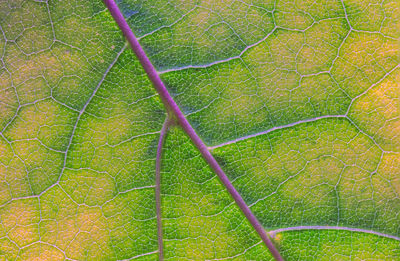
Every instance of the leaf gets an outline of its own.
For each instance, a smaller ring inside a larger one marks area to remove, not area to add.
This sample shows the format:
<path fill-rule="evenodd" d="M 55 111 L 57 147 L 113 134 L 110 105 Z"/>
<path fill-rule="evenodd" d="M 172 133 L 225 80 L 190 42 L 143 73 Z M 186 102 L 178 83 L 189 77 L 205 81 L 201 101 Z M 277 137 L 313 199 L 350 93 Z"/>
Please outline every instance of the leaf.
<path fill-rule="evenodd" d="M 160 1 L 118 0 L 118 10 L 111 0 L 106 0 L 107 7 L 100 1 L 19 1 L 0 1 L 0 253 L 0 259 L 9 260 L 269 260 L 282 257 L 287 260 L 396 260 L 400 258 L 399 196 L 400 110 L 399 96 L 400 64 L 399 1 L 351 1 Z M 139 40 L 139 46 L 127 27 L 118 29 L 125 22 L 120 11 Z"/>

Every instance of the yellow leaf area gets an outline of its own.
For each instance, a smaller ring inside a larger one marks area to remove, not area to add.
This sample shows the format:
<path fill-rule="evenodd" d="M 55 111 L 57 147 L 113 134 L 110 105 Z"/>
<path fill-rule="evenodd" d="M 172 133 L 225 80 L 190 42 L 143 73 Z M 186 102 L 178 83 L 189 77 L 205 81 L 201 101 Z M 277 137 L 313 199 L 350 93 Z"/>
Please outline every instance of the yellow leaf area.
<path fill-rule="evenodd" d="M 150 221 L 141 221 L 139 216 L 135 221 L 135 215 L 140 215 L 138 209 L 143 208 L 146 203 L 146 198 L 151 196 L 153 192 L 149 191 L 140 193 L 136 191 L 117 196 L 100 206 L 94 207 L 74 202 L 58 185 L 38 198 L 24 199 L 18 199 L 3 207 L 0 211 L 1 228 L 0 233 L 1 240 L 0 253 L 8 260 L 57 260 L 67 258 L 81 260 L 118 259 L 110 244 L 111 240 L 118 240 L 120 245 L 130 245 L 126 241 L 131 237 L 136 239 L 135 243 L 140 244 L 144 232 L 151 227 Z M 135 251 L 131 249 L 131 253 L 125 253 L 132 255 Z M 123 230 L 118 227 L 124 226 Z"/>
<path fill-rule="evenodd" d="M 387 73 L 377 85 L 372 87 L 355 101 L 350 111 L 350 116 L 357 124 L 377 141 L 383 149 L 387 151 L 400 152 L 400 68 L 393 70 L 393 72 Z"/>

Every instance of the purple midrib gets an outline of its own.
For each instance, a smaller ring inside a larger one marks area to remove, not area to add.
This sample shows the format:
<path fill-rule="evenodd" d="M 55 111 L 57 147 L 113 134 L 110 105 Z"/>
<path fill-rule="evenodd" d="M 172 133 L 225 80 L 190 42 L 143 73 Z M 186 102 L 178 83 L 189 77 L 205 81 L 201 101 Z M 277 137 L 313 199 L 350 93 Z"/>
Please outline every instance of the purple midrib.
<path fill-rule="evenodd" d="M 259 235 L 264 243 L 268 248 L 275 259 L 279 261 L 283 259 L 269 236 L 236 189 L 232 184 L 218 163 L 212 155 L 203 141 L 197 134 L 167 90 L 159 75 L 142 48 L 122 14 L 114 0 L 104 0 L 104 1 L 112 16 L 118 25 L 131 46 L 138 59 L 162 100 L 168 112 L 174 116 L 178 123 L 190 138 L 208 164 L 212 168 L 235 201 L 238 206 Z"/>

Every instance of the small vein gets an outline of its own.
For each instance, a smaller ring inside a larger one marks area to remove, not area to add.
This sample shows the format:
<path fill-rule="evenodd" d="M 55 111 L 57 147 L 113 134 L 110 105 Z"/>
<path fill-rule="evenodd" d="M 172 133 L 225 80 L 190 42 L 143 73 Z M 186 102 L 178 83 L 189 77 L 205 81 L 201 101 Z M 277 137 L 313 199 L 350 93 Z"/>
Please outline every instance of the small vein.
<path fill-rule="evenodd" d="M 109 144 L 107 143 L 106 145 L 113 148 L 116 147 L 117 147 L 123 144 L 131 141 L 138 138 L 147 136 L 159 134 L 161 132 L 159 131 L 155 131 L 157 132 L 153 132 L 145 133 L 133 136 L 127 139 L 122 141 L 115 144 Z"/>
<path fill-rule="evenodd" d="M 246 254 L 248 251 L 261 244 L 262 242 L 263 241 L 259 241 L 259 242 L 253 245 L 246 249 L 241 253 L 237 254 L 236 255 L 223 258 L 209 259 L 207 259 L 207 261 L 216 260 L 224 260 L 233 259 L 241 256 Z"/>
<path fill-rule="evenodd" d="M 106 77 L 112 68 L 118 60 L 120 56 L 124 51 L 127 47 L 126 43 L 119 52 L 116 57 L 109 66 L 106 70 L 99 82 L 95 88 L 92 94 L 87 101 L 83 107 L 80 111 L 71 133 L 70 139 L 69 139 L 67 147 L 65 151 L 63 166 L 58 179 L 57 184 L 61 179 L 61 178 L 66 166 L 67 157 L 69 149 L 72 143 L 73 138 L 79 122 L 81 117 L 85 111 L 87 107 L 92 100 L 96 94 L 98 90 L 104 81 Z"/>
<path fill-rule="evenodd" d="M 140 254 L 130 258 L 126 259 L 118 260 L 119 261 L 124 261 L 133 260 L 137 258 L 145 256 L 155 254 L 159 252 L 157 251 L 152 251 L 154 252 L 143 253 L 145 254 Z"/>

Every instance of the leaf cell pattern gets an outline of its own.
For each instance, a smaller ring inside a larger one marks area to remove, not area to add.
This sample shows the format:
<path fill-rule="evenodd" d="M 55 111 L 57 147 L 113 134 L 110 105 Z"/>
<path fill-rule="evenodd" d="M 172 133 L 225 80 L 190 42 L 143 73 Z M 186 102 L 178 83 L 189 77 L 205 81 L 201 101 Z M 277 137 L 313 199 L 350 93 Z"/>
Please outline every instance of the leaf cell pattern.
<path fill-rule="evenodd" d="M 400 260 L 400 96 L 400 2 L 396 0 L 381 1 L 329 0 L 307 1 L 288 0 L 166 1 L 118 0 L 119 8 L 176 103 L 245 202 L 285 260 Z M 256 229 L 219 178 L 216 171 L 202 155 L 199 146 L 171 111 L 160 93 L 152 85 L 151 78 L 125 39 L 103 1 L 19 0 L 0 0 L 0 260 L 274 260 Z"/>

